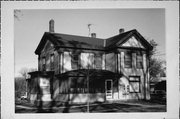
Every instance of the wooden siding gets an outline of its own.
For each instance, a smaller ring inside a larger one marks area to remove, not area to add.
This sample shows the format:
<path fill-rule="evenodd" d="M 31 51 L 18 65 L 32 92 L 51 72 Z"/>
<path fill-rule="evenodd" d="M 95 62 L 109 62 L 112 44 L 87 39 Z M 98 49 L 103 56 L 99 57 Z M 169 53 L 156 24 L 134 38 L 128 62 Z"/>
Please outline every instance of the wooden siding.
<path fill-rule="evenodd" d="M 40 67 L 39 65 L 40 71 L 43 71 L 43 64 L 42 61 L 43 63 L 43 58 L 45 58 L 46 62 L 46 71 L 50 71 L 51 70 L 50 63 L 50 55 L 53 54 L 54 54 L 54 47 L 52 43 L 48 40 L 47 41 L 44 47 L 41 52 L 40 57 L 39 55 L 40 60 L 39 63 Z"/>
<path fill-rule="evenodd" d="M 116 54 L 112 52 L 113 53 L 110 53 L 106 54 L 106 57 L 105 61 L 106 59 L 105 64 L 106 70 L 113 71 L 111 72 L 116 72 L 117 70 L 117 59 L 116 55 L 118 54 Z"/>
<path fill-rule="evenodd" d="M 61 48 L 57 50 L 55 50 L 51 42 L 47 41 L 47 42 L 44 48 L 39 56 L 39 68 L 41 72 L 43 67 L 42 59 L 45 57 L 46 59 L 46 71 L 50 71 L 51 70 L 50 63 L 50 57 L 52 53 L 54 56 L 54 70 L 55 74 L 63 73 L 67 71 L 73 70 L 72 63 L 72 54 L 78 54 L 79 56 L 78 63 L 79 61 L 79 66 L 77 69 L 83 68 L 81 67 L 88 68 L 83 65 L 82 61 L 83 61 L 87 62 L 84 64 L 90 64 L 95 69 L 102 69 L 111 71 L 117 73 L 122 74 L 122 76 L 117 82 L 114 91 L 113 97 L 117 99 L 133 99 L 137 98 L 138 99 L 142 99 L 146 97 L 146 99 L 150 99 L 149 92 L 149 82 L 148 77 L 149 79 L 148 64 L 148 55 L 147 55 L 145 50 L 141 50 L 123 49 L 117 49 L 116 53 L 114 52 L 106 53 L 102 51 L 86 50 L 73 49 Z M 128 89 L 130 86 L 129 80 L 129 76 L 139 76 L 140 78 L 140 92 L 136 93 L 130 93 L 129 94 Z M 60 82 L 62 81 L 54 80 L 53 86 L 55 95 L 55 97 L 59 98 L 58 96 L 62 87 L 67 90 L 69 89 L 70 83 L 68 80 Z M 125 68 L 124 63 L 124 58 L 127 51 L 131 52 L 132 54 L 132 67 L 130 68 Z M 143 60 L 143 67 L 138 69 L 137 66 L 137 55 L 138 53 L 142 54 Z M 97 65 L 95 60 L 101 60 L 101 68 L 96 66 Z M 92 61 L 89 61 L 88 54 L 92 54 Z M 96 56 L 101 56 L 101 58 L 96 58 Z M 83 53 L 85 57 L 80 57 L 82 56 Z"/>
<path fill-rule="evenodd" d="M 123 46 L 127 47 L 131 47 L 142 48 L 144 49 L 144 46 L 133 36 L 129 38 L 122 46 L 125 47 Z"/>
<path fill-rule="evenodd" d="M 138 51 L 140 52 L 136 51 L 132 51 L 132 68 L 125 68 L 124 65 L 124 59 L 125 51 L 123 52 L 119 52 L 120 62 L 120 66 L 119 64 L 120 68 L 119 66 L 120 72 L 124 75 L 120 78 L 120 82 L 121 82 L 119 86 L 120 86 L 119 89 L 126 89 L 124 91 L 125 94 L 124 93 L 124 98 L 123 95 L 122 96 L 123 91 L 120 91 L 120 95 L 119 97 L 123 99 L 123 98 L 129 99 L 133 99 L 135 96 L 136 95 L 138 99 L 144 99 L 146 96 L 146 99 L 150 99 L 149 84 L 149 79 L 148 64 L 147 66 L 148 62 L 148 58 L 146 54 L 146 52 L 142 51 L 144 52 Z M 130 84 L 129 79 L 130 76 L 139 76 L 140 78 L 140 92 L 136 93 L 137 94 L 133 93 L 129 93 L 127 92 L 127 88 L 128 88 Z M 137 64 L 137 57 L 136 59 L 138 53 L 141 53 L 143 58 L 143 64 L 142 68 L 137 68 L 136 62 Z M 124 85 L 124 88 L 123 87 Z"/>

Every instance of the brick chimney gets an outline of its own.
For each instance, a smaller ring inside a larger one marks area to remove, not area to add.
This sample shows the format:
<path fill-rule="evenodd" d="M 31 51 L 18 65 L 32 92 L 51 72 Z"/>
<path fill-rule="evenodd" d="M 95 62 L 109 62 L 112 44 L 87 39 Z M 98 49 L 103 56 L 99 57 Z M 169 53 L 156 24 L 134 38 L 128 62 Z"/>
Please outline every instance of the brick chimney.
<path fill-rule="evenodd" d="M 49 22 L 49 32 L 54 32 L 54 20 L 52 18 Z"/>
<path fill-rule="evenodd" d="M 91 33 L 91 37 L 94 38 L 96 38 L 96 33 Z"/>
<path fill-rule="evenodd" d="M 125 33 L 123 32 L 125 31 L 124 28 L 120 28 L 122 29 L 119 29 L 119 34 Z"/>

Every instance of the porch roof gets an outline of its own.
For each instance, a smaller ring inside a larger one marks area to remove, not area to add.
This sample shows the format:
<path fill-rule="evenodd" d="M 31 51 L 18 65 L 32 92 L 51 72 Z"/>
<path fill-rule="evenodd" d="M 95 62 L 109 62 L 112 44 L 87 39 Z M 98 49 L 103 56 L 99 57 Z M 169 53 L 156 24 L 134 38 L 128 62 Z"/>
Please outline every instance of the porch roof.
<path fill-rule="evenodd" d="M 120 77 L 121 75 L 122 74 L 112 72 L 107 70 L 95 69 L 80 69 L 78 70 L 74 70 L 68 71 L 64 73 L 57 75 L 57 77 L 79 77 L 77 76 L 81 77 L 85 77 L 89 75 L 90 78 L 99 77 L 108 79 L 107 78 L 113 79 L 114 78 Z"/>

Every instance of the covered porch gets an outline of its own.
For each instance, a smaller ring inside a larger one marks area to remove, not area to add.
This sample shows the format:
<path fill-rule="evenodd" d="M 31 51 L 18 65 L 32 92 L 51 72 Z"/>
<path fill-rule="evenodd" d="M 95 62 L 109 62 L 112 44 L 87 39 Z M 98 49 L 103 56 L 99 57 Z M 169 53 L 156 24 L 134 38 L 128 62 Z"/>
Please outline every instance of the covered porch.
<path fill-rule="evenodd" d="M 121 75 L 110 71 L 105 70 L 85 69 L 81 69 L 79 70 L 75 70 L 64 73 L 56 76 L 57 79 L 59 83 L 59 86 L 55 86 L 54 89 L 54 100 L 57 101 L 63 101 L 71 103 L 78 103 L 97 102 L 102 102 L 115 99 L 118 99 L 118 82 Z"/>

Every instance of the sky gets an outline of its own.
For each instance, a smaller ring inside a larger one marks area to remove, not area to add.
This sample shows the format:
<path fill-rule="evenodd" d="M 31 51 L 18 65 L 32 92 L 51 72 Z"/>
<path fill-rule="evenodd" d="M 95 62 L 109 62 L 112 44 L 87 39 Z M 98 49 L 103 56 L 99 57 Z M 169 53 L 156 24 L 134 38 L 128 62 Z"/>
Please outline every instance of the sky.
<path fill-rule="evenodd" d="M 32 68 L 38 68 L 38 56 L 34 53 L 44 33 L 49 31 L 49 21 L 54 18 L 55 24 L 54 28 L 56 33 L 62 33 L 67 34 L 84 36 L 88 36 L 89 33 L 88 28 L 88 24 L 92 24 L 91 27 L 91 33 L 94 32 L 97 38 L 108 38 L 118 34 L 120 28 L 124 28 L 126 32 L 135 28 L 145 39 L 149 40 L 153 39 L 158 43 L 157 52 L 157 57 L 165 61 L 165 13 L 164 9 L 58 9 L 56 10 L 21 10 L 15 13 L 19 17 L 14 19 L 14 41 L 15 65 L 15 77 L 20 76 L 19 72 L 23 67 Z"/>

